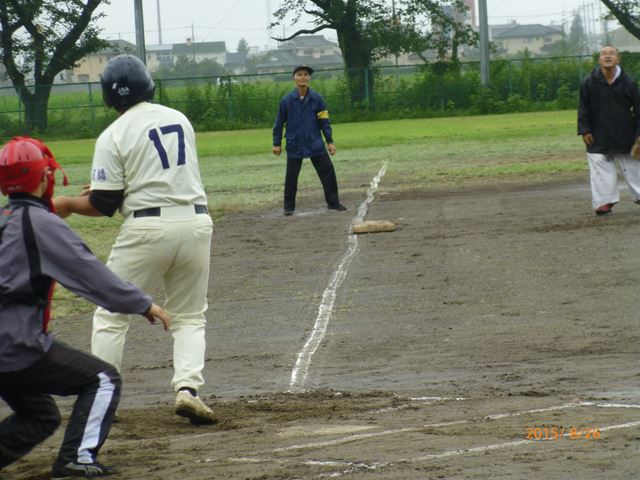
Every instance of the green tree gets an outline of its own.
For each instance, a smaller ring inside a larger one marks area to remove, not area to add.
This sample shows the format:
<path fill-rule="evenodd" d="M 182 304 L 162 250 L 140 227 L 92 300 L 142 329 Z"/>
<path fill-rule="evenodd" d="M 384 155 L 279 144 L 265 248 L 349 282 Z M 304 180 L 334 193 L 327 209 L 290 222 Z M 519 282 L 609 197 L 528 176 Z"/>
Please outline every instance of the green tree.
<path fill-rule="evenodd" d="M 588 54 L 588 43 L 581 15 L 575 12 L 572 20 L 568 36 L 566 33 L 566 24 L 562 25 L 562 38 L 550 44 L 542 45 L 541 49 L 544 53 L 550 56 L 558 56 L 581 55 Z"/>
<path fill-rule="evenodd" d="M 636 0 L 601 0 L 604 5 L 609 9 L 611 15 L 617 19 L 625 28 L 626 30 L 640 40 L 640 3 Z"/>
<path fill-rule="evenodd" d="M 249 45 L 247 41 L 243 38 L 241 38 L 238 43 L 236 51 L 242 54 L 246 57 L 248 56 L 249 52 Z"/>
<path fill-rule="evenodd" d="M 279 41 L 287 41 L 303 34 L 312 34 L 327 29 L 335 30 L 344 61 L 345 71 L 352 99 L 356 101 L 364 100 L 373 87 L 374 78 L 371 67 L 375 61 L 387 55 L 408 52 L 420 53 L 431 47 L 444 54 L 446 44 L 450 45 L 452 54 L 457 56 L 458 45 L 467 37 L 473 38 L 470 27 L 465 27 L 455 20 L 453 12 L 463 12 L 467 8 L 461 0 L 398 0 L 398 7 L 394 10 L 387 0 L 284 0 L 281 6 L 274 14 L 275 20 L 273 27 L 282 24 L 288 16 L 293 16 L 292 24 L 297 24 L 304 13 L 313 16 L 314 27 L 309 29 L 301 29 L 286 38 L 274 38 Z"/>
<path fill-rule="evenodd" d="M 588 44 L 587 37 L 585 32 L 581 15 L 576 13 L 573 18 L 571 25 L 567 42 L 570 54 L 579 55 L 588 53 Z"/>
<path fill-rule="evenodd" d="M 452 1 L 412 0 L 406 2 L 402 14 L 406 21 L 404 27 L 405 33 L 399 38 L 399 46 L 402 51 L 415 53 L 426 62 L 423 52 L 433 49 L 436 53 L 437 60 L 441 62 L 447 60 L 457 63 L 460 46 L 478 46 L 479 36 L 471 25 L 464 24 L 461 18 L 468 9 L 462 2 Z"/>
<path fill-rule="evenodd" d="M 96 25 L 96 21 L 104 14 L 96 14 L 95 10 L 101 4 L 108 4 L 109 0 L 29 0 L 1 0 L 0 5 L 0 60 L 4 65 L 16 91 L 25 107 L 25 120 L 27 133 L 34 130 L 46 131 L 48 117 L 47 112 L 50 93 L 56 75 L 64 70 L 72 69 L 81 58 L 106 46 L 107 42 L 99 38 L 100 29 Z"/>

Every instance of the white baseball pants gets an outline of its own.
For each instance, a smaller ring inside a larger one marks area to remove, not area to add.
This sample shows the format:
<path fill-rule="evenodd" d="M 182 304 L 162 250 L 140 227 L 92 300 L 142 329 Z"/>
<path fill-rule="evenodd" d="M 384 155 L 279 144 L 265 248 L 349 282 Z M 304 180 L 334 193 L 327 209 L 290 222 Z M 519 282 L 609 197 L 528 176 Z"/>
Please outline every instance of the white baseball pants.
<path fill-rule="evenodd" d="M 605 154 L 587 153 L 587 156 L 590 169 L 590 178 L 592 197 L 592 206 L 595 209 L 602 205 L 610 203 L 617 203 L 620 199 L 616 167 L 616 163 L 619 165 L 628 187 L 634 201 L 640 201 L 640 161 L 634 159 L 628 154 Z"/>
<path fill-rule="evenodd" d="M 176 206 L 161 208 L 161 216 L 134 218 L 133 214 L 127 217 L 113 246 L 106 265 L 123 279 L 134 284 L 147 293 L 162 286 L 165 294 L 165 308 L 172 319 L 171 330 L 173 338 L 173 358 L 174 374 L 171 384 L 176 391 L 182 387 L 199 388 L 204 382 L 202 374 L 205 357 L 205 312 L 208 306 L 206 296 L 208 285 L 211 241 L 213 225 L 209 214 L 196 214 L 193 206 Z M 124 343 L 130 320 L 147 322 L 143 317 L 112 313 L 98 306 L 93 318 L 92 353 L 115 366 L 121 372 Z"/>

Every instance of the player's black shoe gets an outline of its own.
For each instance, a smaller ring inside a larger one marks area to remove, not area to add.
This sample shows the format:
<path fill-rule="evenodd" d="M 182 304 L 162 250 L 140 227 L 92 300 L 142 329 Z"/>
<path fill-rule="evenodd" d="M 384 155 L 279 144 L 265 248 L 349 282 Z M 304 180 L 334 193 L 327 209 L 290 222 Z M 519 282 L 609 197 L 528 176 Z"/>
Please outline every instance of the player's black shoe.
<path fill-rule="evenodd" d="M 334 210 L 343 211 L 347 210 L 347 207 L 339 203 L 338 204 L 328 205 L 328 209 Z"/>
<path fill-rule="evenodd" d="M 87 464 L 74 462 L 70 462 L 64 465 L 54 464 L 51 479 L 59 479 L 76 477 L 91 478 L 118 474 L 118 472 L 115 468 L 106 466 L 96 462 Z"/>

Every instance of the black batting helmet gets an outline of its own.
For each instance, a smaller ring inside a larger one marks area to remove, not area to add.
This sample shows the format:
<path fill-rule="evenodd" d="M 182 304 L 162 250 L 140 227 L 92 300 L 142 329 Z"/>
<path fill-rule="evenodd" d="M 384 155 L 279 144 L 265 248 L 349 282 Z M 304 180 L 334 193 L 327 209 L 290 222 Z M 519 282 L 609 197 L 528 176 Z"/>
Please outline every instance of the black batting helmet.
<path fill-rule="evenodd" d="M 153 98 L 155 90 L 155 86 L 152 78 L 147 68 L 139 58 L 129 54 L 121 54 L 110 59 L 107 63 L 100 77 L 104 103 L 110 108 L 113 107 L 118 108 L 132 105 L 143 101 L 147 101 Z"/>

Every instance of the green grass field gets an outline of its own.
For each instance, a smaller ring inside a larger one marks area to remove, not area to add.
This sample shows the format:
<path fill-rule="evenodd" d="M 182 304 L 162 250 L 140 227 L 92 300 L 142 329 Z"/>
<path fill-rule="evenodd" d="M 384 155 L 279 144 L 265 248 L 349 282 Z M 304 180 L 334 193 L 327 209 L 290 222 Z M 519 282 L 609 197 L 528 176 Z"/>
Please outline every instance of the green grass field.
<path fill-rule="evenodd" d="M 462 188 L 471 185 L 511 182 L 541 181 L 585 174 L 588 170 L 581 141 L 576 134 L 576 113 L 571 111 L 372 122 L 333 125 L 338 152 L 334 159 L 342 198 L 352 204 L 363 200 L 368 184 L 384 162 L 388 163 L 387 173 L 381 187 L 388 192 L 419 189 Z M 230 213 L 280 208 L 285 168 L 285 156 L 277 158 L 271 154 L 271 129 L 248 130 L 198 133 L 197 138 L 201 171 L 214 221 Z M 66 188 L 58 187 L 57 194 L 75 195 L 89 182 L 93 140 L 53 141 L 48 144 L 69 176 L 70 186 Z M 105 259 L 122 220 L 118 213 L 112 220 L 72 216 L 68 221 L 101 259 Z M 313 195 L 322 199 L 321 187 L 310 162 L 305 162 L 300 176 L 299 196 Z M 60 289 L 56 311 L 58 315 L 92 308 Z"/>
<path fill-rule="evenodd" d="M 428 185 L 504 177 L 520 177 L 528 175 L 554 175 L 564 172 L 578 172 L 586 170 L 581 142 L 575 133 L 575 111 L 520 114 L 370 122 L 333 125 L 338 152 L 334 158 L 341 191 L 347 193 L 361 189 L 362 181 L 371 177 L 385 160 L 391 164 L 389 175 L 396 189 L 423 188 Z M 233 212 L 278 206 L 281 198 L 285 159 L 271 155 L 271 131 L 267 129 L 198 133 L 197 138 L 202 175 L 209 198 L 209 203 L 215 217 Z M 76 194 L 88 180 L 94 140 L 79 140 L 64 142 L 55 141 L 48 144 L 70 176 L 71 188 L 57 190 L 61 194 Z M 318 184 L 312 167 L 305 164 L 300 178 L 301 190 L 317 190 Z M 95 219 L 71 219 L 74 227 L 83 231 L 95 228 Z M 85 231 L 91 243 L 92 231 Z"/>

